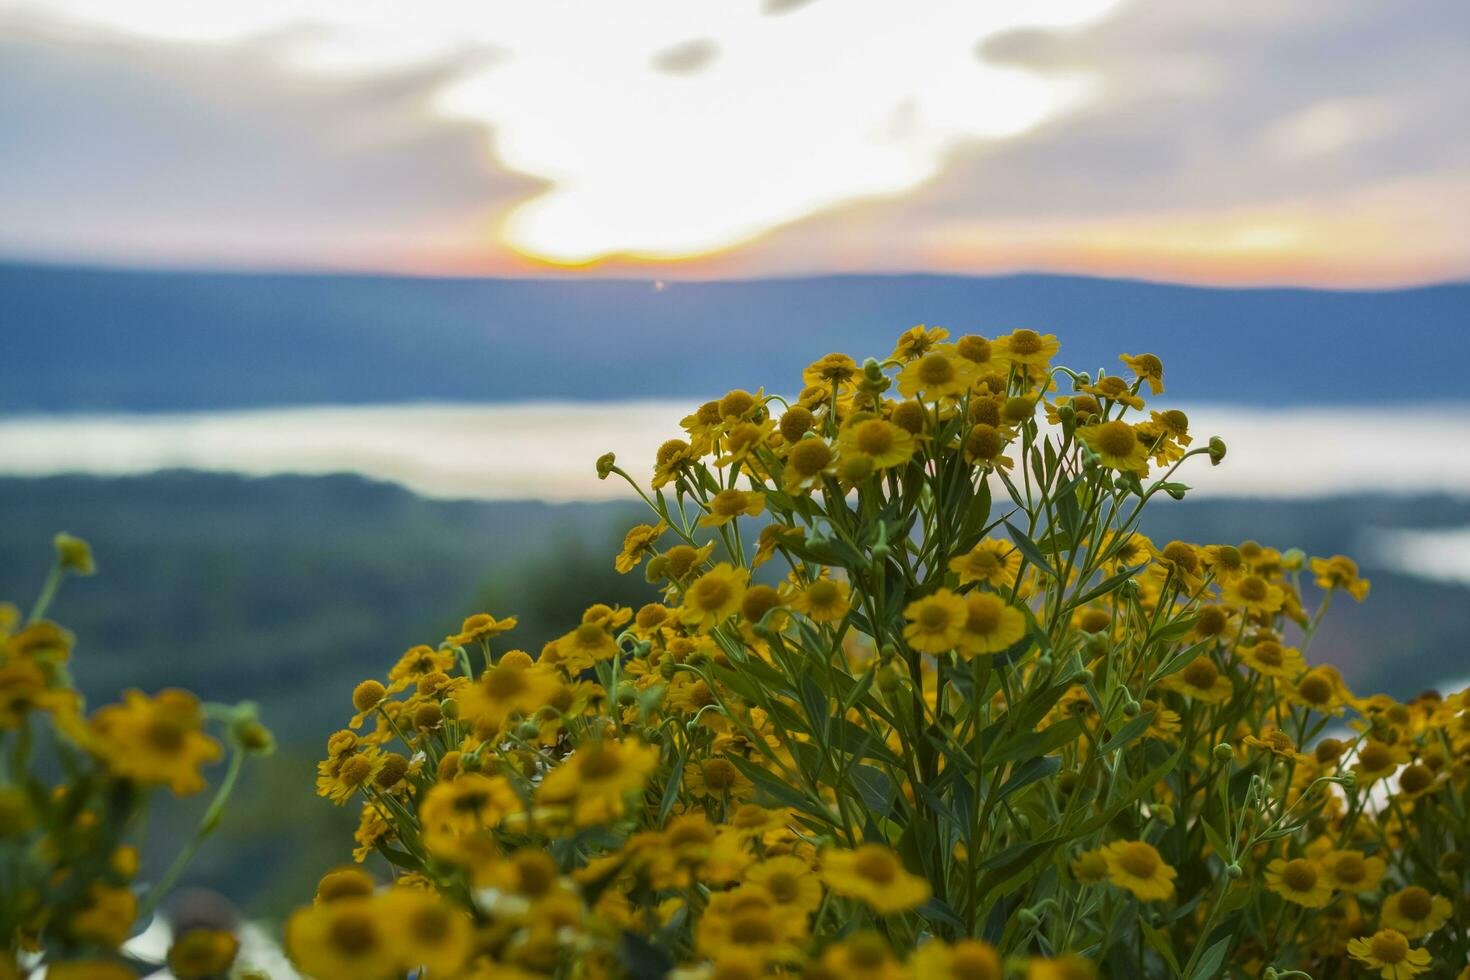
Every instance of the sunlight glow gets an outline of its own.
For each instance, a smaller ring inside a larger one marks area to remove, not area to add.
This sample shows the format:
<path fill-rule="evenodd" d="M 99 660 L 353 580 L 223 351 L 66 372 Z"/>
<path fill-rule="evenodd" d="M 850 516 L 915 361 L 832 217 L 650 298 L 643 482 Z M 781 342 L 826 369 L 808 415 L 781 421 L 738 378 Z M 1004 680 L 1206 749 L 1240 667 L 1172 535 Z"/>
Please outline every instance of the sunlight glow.
<path fill-rule="evenodd" d="M 772 16 L 755 0 L 628 0 L 615 4 L 546 0 L 488 4 L 431 0 L 413 5 L 411 18 L 392 0 L 259 0 L 202 4 L 185 0 L 48 0 L 48 9 L 78 21 L 159 39 L 198 43 L 270 38 L 294 65 L 308 72 L 364 73 L 461 57 L 465 67 L 437 94 L 436 111 L 486 126 L 492 153 L 507 167 L 548 182 L 547 189 L 511 212 L 497 231 L 506 246 L 528 257 L 574 266 L 612 257 L 659 260 L 688 258 L 746 242 L 784 224 L 854 201 L 908 192 L 938 174 L 950 154 L 970 141 L 1007 138 L 1028 130 L 1086 99 L 1096 84 L 1088 77 L 1044 75 L 985 63 L 976 52 L 985 39 L 1017 28 L 1072 28 L 1103 17 L 1121 0 L 1057 0 L 1043 4 L 1004 0 L 920 0 L 896 9 L 882 0 L 818 0 Z M 681 47 L 703 55 L 686 66 L 659 56 Z"/>

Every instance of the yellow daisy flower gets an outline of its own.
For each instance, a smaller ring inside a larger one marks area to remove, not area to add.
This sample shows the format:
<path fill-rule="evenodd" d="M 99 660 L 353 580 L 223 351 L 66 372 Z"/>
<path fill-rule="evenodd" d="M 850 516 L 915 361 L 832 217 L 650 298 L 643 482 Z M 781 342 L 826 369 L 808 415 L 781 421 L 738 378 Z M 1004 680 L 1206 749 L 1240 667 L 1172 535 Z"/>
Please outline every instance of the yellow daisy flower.
<path fill-rule="evenodd" d="M 1448 898 L 1432 894 L 1420 886 L 1409 886 L 1391 895 L 1384 901 L 1380 914 L 1380 921 L 1384 926 L 1398 931 L 1411 940 L 1421 938 L 1440 928 L 1450 918 L 1454 907 Z"/>
<path fill-rule="evenodd" d="M 1322 857 L 1323 867 L 1333 887 L 1338 890 L 1356 894 L 1374 890 L 1386 869 L 1386 863 L 1382 857 L 1366 856 L 1355 850 L 1332 850 Z"/>
<path fill-rule="evenodd" d="M 1163 378 L 1164 369 L 1161 359 L 1154 354 L 1148 353 L 1137 355 L 1125 354 L 1120 355 L 1120 360 L 1130 368 L 1138 379 L 1146 382 L 1149 386 L 1152 394 L 1156 395 L 1164 393 Z"/>
<path fill-rule="evenodd" d="M 823 891 L 820 879 L 807 861 L 794 855 L 783 855 L 766 859 L 751 866 L 745 872 L 745 882 L 763 887 L 779 905 L 806 913 L 815 911 L 821 903 Z"/>
<path fill-rule="evenodd" d="M 727 563 L 720 563 L 694 581 L 685 592 L 679 614 L 680 621 L 702 633 L 709 631 L 725 621 L 739 609 L 747 587 L 748 573 Z"/>
<path fill-rule="evenodd" d="M 1430 969 L 1431 956 L 1427 950 L 1411 948 L 1405 935 L 1393 929 L 1382 929 L 1368 937 L 1349 940 L 1347 947 L 1348 955 L 1377 971 L 1384 980 L 1407 980 Z"/>
<path fill-rule="evenodd" d="M 989 944 L 982 941 L 965 939 L 949 945 L 937 940 L 927 941 L 917 949 L 909 962 L 912 977 L 939 980 L 1004 980 L 1004 964 L 997 950 Z"/>
<path fill-rule="evenodd" d="M 151 698 L 137 690 L 126 691 L 123 703 L 100 708 L 89 722 L 94 739 L 93 750 L 115 775 L 146 785 L 168 785 L 176 795 L 188 795 L 202 790 L 206 784 L 199 767 L 221 758 L 222 750 L 218 742 L 204 733 L 204 713 L 196 697 L 187 691 L 168 689 Z"/>
<path fill-rule="evenodd" d="M 1345 556 L 1338 555 L 1327 559 L 1314 558 L 1310 560 L 1309 564 L 1317 586 L 1323 590 L 1342 589 L 1358 601 L 1365 599 L 1370 589 L 1370 582 L 1359 577 L 1358 567 L 1353 560 Z"/>
<path fill-rule="evenodd" d="M 1101 849 L 1110 882 L 1129 891 L 1141 901 L 1166 900 L 1173 897 L 1175 889 L 1173 881 L 1178 872 L 1166 863 L 1152 845 L 1142 841 L 1115 841 Z"/>
<path fill-rule="evenodd" d="M 1013 583 L 1021 567 L 1021 554 L 1012 544 L 993 538 L 985 538 L 968 552 L 950 560 L 948 567 L 959 576 L 959 584 L 983 583 L 993 588 L 1002 588 Z"/>
<path fill-rule="evenodd" d="M 906 398 L 922 397 L 930 401 L 961 397 L 970 389 L 976 370 L 974 363 L 957 355 L 952 346 L 943 345 L 911 361 L 900 371 L 897 381 L 898 391 Z"/>
<path fill-rule="evenodd" d="M 798 591 L 789 603 L 790 608 L 802 613 L 815 622 L 838 622 L 846 616 L 851 607 L 850 587 L 846 581 L 823 576 Z"/>
<path fill-rule="evenodd" d="M 835 894 L 859 899 L 881 915 L 895 914 L 921 905 L 930 898 L 931 890 L 928 881 L 907 871 L 892 850 L 881 845 L 868 843 L 853 850 L 830 849 L 822 853 L 820 877 Z"/>
<path fill-rule="evenodd" d="M 1305 669 L 1305 663 L 1298 648 L 1287 648 L 1273 640 L 1262 640 L 1251 645 L 1238 648 L 1237 653 L 1242 662 L 1257 672 L 1264 675 L 1283 679 L 1291 679 L 1300 675 Z"/>
<path fill-rule="evenodd" d="M 1002 652 L 1015 644 L 1025 636 L 1027 627 L 1025 618 L 1021 611 L 993 593 L 972 593 L 964 598 L 965 615 L 958 644 L 958 651 L 966 657 Z"/>
<path fill-rule="evenodd" d="M 1222 591 L 1224 600 L 1249 612 L 1259 614 L 1273 614 L 1281 610 L 1286 598 L 1285 591 L 1281 586 L 1273 584 L 1259 574 L 1250 573 L 1224 585 Z"/>
<path fill-rule="evenodd" d="M 792 494 L 809 490 L 820 484 L 824 477 L 836 473 L 836 455 L 832 448 L 820 438 L 802 438 L 793 444 L 786 458 L 782 474 L 783 490 Z"/>
<path fill-rule="evenodd" d="M 869 462 L 875 471 L 905 464 L 914 453 L 916 443 L 913 435 L 895 424 L 881 419 L 869 419 L 845 427 L 839 435 L 839 450 L 842 455 L 860 457 Z"/>
<path fill-rule="evenodd" d="M 1044 366 L 1059 352 L 1060 343 L 1054 334 L 1041 334 L 1029 329 L 1017 329 L 1010 334 L 996 339 L 992 345 L 1000 357 L 1010 363 L 1032 366 Z"/>
<path fill-rule="evenodd" d="M 935 594 L 915 600 L 902 611 L 908 622 L 904 629 L 904 638 L 916 650 L 923 653 L 938 654 L 954 649 L 959 642 L 965 627 L 969 611 L 964 599 L 947 589 L 941 589 Z"/>
<path fill-rule="evenodd" d="M 702 527 L 720 526 L 728 523 L 739 516 L 756 516 L 765 509 L 765 495 L 758 491 L 745 491 L 732 488 L 722 490 L 715 494 L 708 503 L 708 513 L 699 519 L 698 525 Z"/>
<path fill-rule="evenodd" d="M 1333 888 L 1332 881 L 1318 862 L 1307 858 L 1288 859 L 1276 858 L 1269 863 L 1264 876 L 1268 888 L 1292 903 L 1309 908 L 1321 908 L 1331 900 Z"/>
<path fill-rule="evenodd" d="M 1147 473 L 1149 464 L 1147 447 L 1139 438 L 1133 426 L 1119 419 L 1078 427 L 1076 434 L 1079 440 L 1096 454 L 1104 466 L 1124 472 L 1129 472 L 1143 475 Z"/>
<path fill-rule="evenodd" d="M 1198 656 L 1182 669 L 1163 679 L 1160 683 L 1165 688 L 1206 703 L 1219 703 L 1228 699 L 1234 691 L 1229 676 L 1223 674 L 1209 656 Z"/>
<path fill-rule="evenodd" d="M 668 524 L 661 519 L 656 525 L 640 524 L 629 530 L 625 536 L 621 553 L 615 558 L 615 569 L 620 573 L 628 573 L 638 566 L 644 555 L 652 551 L 654 544 L 660 536 L 668 530 Z"/>

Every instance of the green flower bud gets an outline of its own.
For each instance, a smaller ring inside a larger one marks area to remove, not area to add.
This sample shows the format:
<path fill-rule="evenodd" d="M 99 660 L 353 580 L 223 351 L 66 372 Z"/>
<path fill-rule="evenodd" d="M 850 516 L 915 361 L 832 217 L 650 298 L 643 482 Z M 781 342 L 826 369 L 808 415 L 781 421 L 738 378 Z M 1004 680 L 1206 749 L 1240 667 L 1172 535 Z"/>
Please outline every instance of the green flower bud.
<path fill-rule="evenodd" d="M 80 576 L 89 576 L 94 574 L 96 569 L 90 545 L 84 540 L 63 532 L 56 535 L 53 540 L 59 566 L 64 570 Z"/>
<path fill-rule="evenodd" d="M 1141 704 L 1131 698 L 1123 704 L 1123 711 L 1126 717 L 1133 718 L 1137 716 L 1141 710 Z"/>
<path fill-rule="evenodd" d="M 609 452 L 599 457 L 596 462 L 596 470 L 599 480 L 605 480 L 611 474 L 615 465 L 615 453 Z"/>
<path fill-rule="evenodd" d="M 1215 759 L 1220 762 L 1228 762 L 1234 758 L 1234 750 L 1228 743 L 1221 743 L 1214 746 L 1213 753 Z"/>
<path fill-rule="evenodd" d="M 1232 862 L 1226 868 L 1226 875 L 1232 880 L 1239 880 L 1243 875 L 1243 870 L 1238 863 Z"/>
<path fill-rule="evenodd" d="M 1218 465 L 1222 462 L 1226 455 L 1226 446 L 1223 440 L 1218 437 L 1211 437 L 1208 446 L 1208 452 L 1212 465 Z"/>

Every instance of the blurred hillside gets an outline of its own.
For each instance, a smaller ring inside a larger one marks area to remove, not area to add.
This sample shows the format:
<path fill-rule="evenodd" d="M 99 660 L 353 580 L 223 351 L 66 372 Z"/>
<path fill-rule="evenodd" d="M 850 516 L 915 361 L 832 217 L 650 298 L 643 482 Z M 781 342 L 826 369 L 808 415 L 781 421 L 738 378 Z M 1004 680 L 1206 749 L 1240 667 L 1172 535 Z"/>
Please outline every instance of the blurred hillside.
<path fill-rule="evenodd" d="M 1001 276 L 867 275 L 709 282 L 465 279 L 101 270 L 0 264 L 0 410 L 38 412 L 191 410 L 270 405 L 549 399 L 702 398 L 732 388 L 795 382 L 795 369 L 830 351 L 886 354 L 898 332 L 919 321 L 992 336 L 1022 326 L 1054 332 L 1064 340 L 1064 362 L 1080 369 L 1118 368 L 1118 352 L 1155 351 L 1166 360 L 1170 394 L 1192 401 L 1263 405 L 1421 401 L 1462 397 L 1468 389 L 1460 367 L 1470 356 L 1470 283 L 1391 291 L 1208 288 L 1054 275 Z M 1373 357 L 1368 352 L 1405 333 L 1413 338 L 1405 357 Z"/>
<path fill-rule="evenodd" d="M 404 648 L 440 640 L 472 611 L 519 615 L 522 625 L 509 639 L 531 651 L 570 627 L 593 600 L 638 605 L 653 597 L 640 575 L 617 576 L 611 562 L 627 524 L 644 519 L 638 505 L 438 502 L 354 477 L 249 479 L 175 471 L 129 479 L 0 479 L 0 597 L 28 603 L 44 575 L 53 532 L 65 529 L 92 540 L 101 574 L 69 582 L 53 613 L 79 634 L 75 670 L 93 705 L 127 687 L 186 686 L 213 701 L 257 700 L 282 743 L 282 753 L 256 768 L 240 793 L 241 808 L 226 826 L 226 839 L 206 848 L 194 876 L 226 888 L 256 911 L 278 910 L 309 893 L 314 874 L 349 857 L 351 815 L 312 797 L 313 766 L 325 737 L 350 717 L 349 690 L 364 676 L 382 676 Z M 1367 603 L 1338 602 L 1309 658 L 1337 662 L 1354 688 L 1406 696 L 1446 679 L 1469 674 L 1470 590 L 1389 573 L 1364 562 L 1374 588 Z M 1257 540 L 1283 548 L 1296 545 L 1313 554 L 1360 553 L 1364 527 L 1462 527 L 1470 524 L 1470 502 L 1444 499 L 1345 498 L 1310 501 L 1159 502 L 1145 528 L 1160 544 L 1176 536 L 1199 542 Z M 179 831 L 189 807 L 159 823 L 160 837 Z"/>

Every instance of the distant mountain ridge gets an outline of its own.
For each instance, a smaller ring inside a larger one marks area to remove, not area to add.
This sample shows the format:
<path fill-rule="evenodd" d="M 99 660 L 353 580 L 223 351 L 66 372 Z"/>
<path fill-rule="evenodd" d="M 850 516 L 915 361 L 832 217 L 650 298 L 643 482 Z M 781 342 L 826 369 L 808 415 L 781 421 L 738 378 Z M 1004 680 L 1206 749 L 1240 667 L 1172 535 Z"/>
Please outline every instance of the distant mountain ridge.
<path fill-rule="evenodd" d="M 1388 291 L 1345 292 L 1289 288 L 1225 289 L 1039 274 L 981 278 L 928 275 L 865 275 L 708 282 L 608 280 L 431 279 L 344 275 L 134 271 L 0 264 L 0 412 L 173 411 L 308 404 L 707 397 L 733 387 L 794 386 L 800 366 L 829 351 L 885 354 L 899 331 L 920 321 L 993 336 L 1023 325 L 1062 337 L 1063 362 L 1080 369 L 1118 369 L 1117 353 L 1153 351 L 1165 358 L 1170 391 L 1193 400 L 1267 405 L 1454 400 L 1470 397 L 1462 366 L 1470 359 L 1470 282 Z"/>

